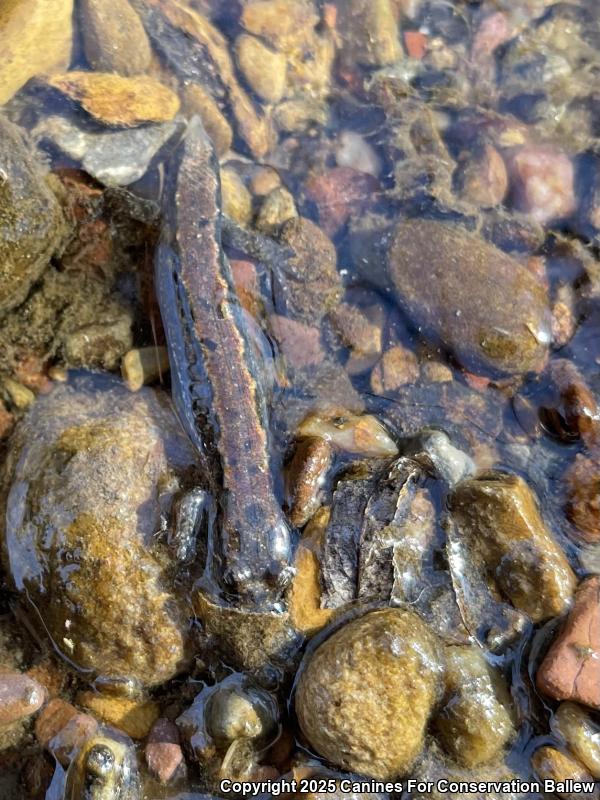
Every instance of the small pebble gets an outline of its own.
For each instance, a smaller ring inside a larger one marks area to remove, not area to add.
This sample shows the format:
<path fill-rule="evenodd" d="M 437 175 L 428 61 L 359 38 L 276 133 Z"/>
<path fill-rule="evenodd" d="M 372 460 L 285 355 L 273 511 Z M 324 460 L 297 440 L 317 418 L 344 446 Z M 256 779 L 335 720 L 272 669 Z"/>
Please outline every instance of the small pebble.
<path fill-rule="evenodd" d="M 531 760 L 532 766 L 536 773 L 539 780 L 543 781 L 550 780 L 556 783 L 563 783 L 568 780 L 584 782 L 594 780 L 580 763 L 567 754 L 560 751 L 553 747 L 545 746 L 536 750 Z M 574 796 L 570 793 L 557 792 L 558 796 L 569 800 Z M 592 796 L 578 794 L 579 797 L 590 797 Z"/>
<path fill-rule="evenodd" d="M 319 556 L 330 515 L 329 509 L 321 508 L 305 527 L 294 558 L 295 573 L 289 595 L 290 615 L 295 629 L 309 638 L 328 624 L 334 612 L 333 609 L 322 608 L 321 566 Z"/>
<path fill-rule="evenodd" d="M 284 55 L 265 46 L 259 39 L 247 34 L 243 34 L 237 38 L 235 46 L 236 54 L 240 70 L 252 90 L 267 103 L 278 103 L 283 97 L 286 90 L 287 62 Z"/>
<path fill-rule="evenodd" d="M 308 325 L 278 314 L 273 314 L 268 318 L 272 334 L 277 343 L 288 366 L 298 369 L 319 364 L 323 361 L 325 354 L 321 344 L 321 333 L 318 327 Z"/>
<path fill-rule="evenodd" d="M 377 180 L 381 170 L 381 162 L 373 147 L 359 134 L 350 130 L 340 131 L 337 138 L 335 154 L 336 160 L 338 167 L 348 167 L 354 170 L 372 175 Z"/>
<path fill-rule="evenodd" d="M 80 0 L 79 9 L 85 56 L 90 65 L 99 72 L 113 72 L 126 76 L 144 73 L 150 66 L 152 55 L 150 44 L 140 19 L 127 0 Z"/>
<path fill-rule="evenodd" d="M 250 183 L 250 189 L 255 196 L 266 196 L 281 185 L 281 179 L 277 171 L 271 167 L 265 166 L 259 166 L 252 177 Z"/>
<path fill-rule="evenodd" d="M 28 409 L 35 400 L 35 394 L 28 388 L 22 384 L 10 378 L 4 378 L 2 385 L 12 405 L 18 410 L 23 411 Z"/>
<path fill-rule="evenodd" d="M 574 461 L 567 471 L 565 478 L 568 499 L 567 506 L 567 513 L 576 530 L 576 534 L 586 542 L 592 544 L 600 541 L 600 463 L 597 458 L 591 457 L 578 453 Z"/>
<path fill-rule="evenodd" d="M 221 180 L 222 202 L 222 209 L 224 214 L 244 227 L 250 223 L 252 216 L 252 198 L 248 190 L 244 184 L 237 171 L 232 167 L 227 166 L 222 168 L 220 174 Z"/>
<path fill-rule="evenodd" d="M 486 144 L 480 151 L 472 153 L 458 169 L 457 179 L 462 197 L 469 202 L 484 208 L 491 208 L 501 203 L 505 197 L 508 189 L 508 174 L 503 158 L 493 146 Z"/>
<path fill-rule="evenodd" d="M 280 186 L 272 190 L 263 200 L 255 221 L 255 227 L 260 231 L 267 233 L 271 232 L 275 228 L 290 219 L 297 217 L 298 214 L 293 196 L 285 187 Z"/>
<path fill-rule="evenodd" d="M 123 379 L 130 391 L 139 391 L 143 385 L 147 385 L 164 378 L 169 370 L 169 359 L 166 347 L 162 346 L 153 346 L 151 347 L 139 348 L 128 351 L 121 360 L 121 372 Z"/>
<path fill-rule="evenodd" d="M 182 98 L 183 110 L 189 119 L 195 114 L 199 115 L 210 139 L 214 145 L 217 155 L 222 156 L 231 149 L 233 138 L 233 132 L 230 124 L 212 95 L 202 86 L 196 83 L 187 83 L 182 89 Z"/>
<path fill-rule="evenodd" d="M 16 672 L 0 672 L 0 726 L 9 725 L 19 720 L 30 716 L 40 709 L 46 700 L 47 696 L 46 690 L 38 682 L 23 674 Z"/>
<path fill-rule="evenodd" d="M 322 492 L 332 461 L 332 452 L 330 444 L 325 439 L 315 438 L 300 442 L 288 467 L 288 483 L 290 487 L 290 519 L 293 525 L 300 528 L 304 526 L 320 506 L 322 499 Z"/>
<path fill-rule="evenodd" d="M 180 743 L 179 731 L 176 725 L 166 718 L 159 718 L 154 724 L 149 734 L 145 748 L 145 755 L 146 763 L 151 774 L 162 784 L 167 784 L 173 777 L 184 760 L 183 753 Z"/>
<path fill-rule="evenodd" d="M 549 146 L 540 146 L 526 145 L 511 155 L 508 162 L 513 202 L 517 209 L 531 215 L 535 220 L 544 225 L 556 219 L 567 217 L 575 211 L 576 206 L 574 166 L 569 156 L 559 149 Z"/>
<path fill-rule="evenodd" d="M 362 213 L 368 206 L 379 187 L 379 182 L 372 175 L 344 166 L 339 166 L 328 170 L 320 175 L 309 178 L 304 187 L 307 197 L 315 203 L 319 216 L 319 220 L 326 233 L 330 236 L 335 235 L 343 226 L 351 216 Z"/>
<path fill-rule="evenodd" d="M 370 381 L 371 388 L 374 393 L 381 396 L 393 392 L 402 386 L 416 383 L 420 376 L 420 371 L 417 359 L 414 353 L 401 345 L 396 345 L 385 351 L 382 357 L 372 370 Z"/>
<path fill-rule="evenodd" d="M 398 448 L 381 423 L 373 415 L 364 415 L 358 416 L 340 409 L 334 409 L 330 412 L 311 415 L 304 420 L 300 425 L 297 432 L 299 437 L 311 437 L 322 438 L 329 442 L 339 451 L 358 454 L 367 457 L 393 457 L 398 454 Z"/>
<path fill-rule="evenodd" d="M 584 709 L 575 703 L 565 702 L 560 704 L 551 720 L 551 726 L 552 732 L 563 740 L 570 751 L 587 769 L 595 779 L 600 779 L 600 724 Z"/>

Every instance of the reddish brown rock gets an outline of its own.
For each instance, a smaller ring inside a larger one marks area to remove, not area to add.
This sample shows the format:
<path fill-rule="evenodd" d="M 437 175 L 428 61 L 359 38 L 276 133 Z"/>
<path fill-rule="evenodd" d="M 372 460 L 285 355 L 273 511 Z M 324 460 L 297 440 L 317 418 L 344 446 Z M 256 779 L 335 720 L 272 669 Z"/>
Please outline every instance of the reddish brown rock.
<path fill-rule="evenodd" d="M 38 711 L 45 701 L 47 696 L 45 689 L 38 682 L 23 674 L 16 672 L 10 672 L 2 671 L 0 675 L 0 726 L 7 725 L 29 716 Z"/>
<path fill-rule="evenodd" d="M 310 178 L 305 185 L 305 191 L 308 198 L 314 202 L 317 207 L 320 224 L 329 236 L 335 235 L 352 215 L 360 214 L 364 211 L 379 188 L 379 182 L 372 175 L 358 171 L 348 167 L 335 167 L 320 175 Z"/>
<path fill-rule="evenodd" d="M 600 445 L 600 411 L 594 397 L 583 376 L 574 364 L 566 359 L 557 359 L 550 363 L 548 370 L 551 381 L 560 398 L 560 407 L 554 410 L 560 415 L 562 426 L 566 428 L 567 433 L 580 436 L 588 448 L 593 448 Z"/>
<path fill-rule="evenodd" d="M 332 462 L 332 449 L 329 442 L 321 438 L 312 438 L 299 443 L 288 469 L 289 501 L 291 522 L 297 527 L 303 527 L 319 507 L 321 503 L 321 492 Z"/>
<path fill-rule="evenodd" d="M 404 33 L 404 39 L 406 50 L 409 56 L 417 60 L 422 60 L 427 50 L 428 37 L 420 31 L 408 31 Z"/>
<path fill-rule="evenodd" d="M 36 737 L 40 745 L 44 748 L 48 748 L 50 742 L 67 723 L 79 713 L 77 708 L 63 699 L 55 698 L 48 703 L 38 717 L 35 726 L 35 731 Z"/>
<path fill-rule="evenodd" d="M 572 161 L 566 153 L 554 147 L 526 145 L 511 155 L 509 159 L 509 170 L 511 181 L 513 204 L 520 210 L 529 214 L 538 222 L 545 224 L 552 220 L 569 216 L 576 209 L 576 201 L 574 185 L 574 169 Z"/>
<path fill-rule="evenodd" d="M 13 415 L 8 411 L 2 403 L 0 403 L 0 441 L 6 437 L 10 434 L 15 422 Z"/>
<path fill-rule="evenodd" d="M 164 784 L 168 783 L 172 778 L 183 760 L 183 753 L 180 745 L 179 732 L 177 726 L 167 718 L 160 718 L 154 724 L 149 735 L 145 750 L 146 763 L 151 774 Z"/>
<path fill-rule="evenodd" d="M 572 700 L 600 710 L 600 577 L 594 576 L 584 581 L 578 589 L 574 605 L 558 635 L 551 646 L 538 671 L 536 680 L 538 689 L 544 694 L 558 700 Z"/>
<path fill-rule="evenodd" d="M 567 494 L 568 498 L 567 509 L 568 516 L 574 525 L 579 536 L 585 541 L 591 543 L 600 541 L 600 463 L 596 458 L 588 457 L 582 454 L 578 454 L 566 475 Z"/>
<path fill-rule="evenodd" d="M 98 729 L 98 722 L 93 716 L 83 713 L 76 713 L 56 734 L 50 741 L 48 745 L 48 749 L 58 760 L 63 766 L 67 766 L 84 743 L 95 735 Z"/>
<path fill-rule="evenodd" d="M 259 317 L 261 306 L 260 292 L 256 267 L 251 261 L 245 260 L 232 259 L 230 262 L 234 284 L 240 302 L 244 309 L 250 313 L 253 317 Z"/>
<path fill-rule="evenodd" d="M 323 361 L 325 355 L 321 345 L 319 329 L 278 314 L 272 314 L 269 319 L 272 333 L 279 346 L 288 366 L 298 368 L 319 364 Z"/>
<path fill-rule="evenodd" d="M 382 349 L 382 326 L 373 322 L 358 308 L 348 303 L 341 303 L 330 315 L 332 322 L 344 345 L 351 350 L 352 356 L 361 357 L 378 356 Z"/>

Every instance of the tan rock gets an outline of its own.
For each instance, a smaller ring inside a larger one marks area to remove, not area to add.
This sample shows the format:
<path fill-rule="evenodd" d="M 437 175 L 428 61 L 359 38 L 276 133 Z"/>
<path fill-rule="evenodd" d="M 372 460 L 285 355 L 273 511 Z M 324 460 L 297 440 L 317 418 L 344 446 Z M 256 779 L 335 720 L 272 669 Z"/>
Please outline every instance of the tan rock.
<path fill-rule="evenodd" d="M 182 99 L 183 109 L 188 117 L 198 114 L 201 118 L 204 126 L 215 148 L 217 155 L 222 156 L 232 148 L 233 133 L 230 124 L 217 103 L 213 98 L 199 83 L 187 83 L 182 90 Z"/>
<path fill-rule="evenodd" d="M 396 345 L 386 350 L 382 357 L 372 370 L 370 381 L 372 391 L 378 395 L 385 395 L 394 391 L 404 385 L 416 383 L 420 375 L 419 365 L 415 354 L 410 350 L 400 345 Z"/>
<path fill-rule="evenodd" d="M 575 588 L 576 579 L 564 553 L 541 518 L 536 499 L 528 485 L 518 475 L 496 472 L 488 472 L 475 479 L 463 480 L 450 497 L 450 510 L 470 550 L 486 567 L 489 579 L 495 582 L 516 608 L 528 614 L 535 623 L 563 613 L 568 607 Z"/>
<path fill-rule="evenodd" d="M 313 414 L 305 418 L 298 428 L 297 433 L 298 437 L 312 437 L 321 438 L 331 443 L 334 448 L 342 452 L 354 453 L 367 457 L 391 458 L 398 454 L 398 448 L 384 427 L 374 415 L 356 415 L 337 407 L 326 411 Z"/>
<path fill-rule="evenodd" d="M 592 777 L 580 763 L 567 754 L 560 751 L 553 747 L 545 746 L 536 750 L 531 760 L 532 766 L 541 781 L 551 780 L 557 783 L 562 783 L 568 780 L 579 781 L 593 781 Z M 558 796 L 564 798 L 572 798 L 572 793 L 557 792 Z"/>
<path fill-rule="evenodd" d="M 565 743 L 572 754 L 582 763 L 595 779 L 600 780 L 600 726 L 585 709 L 575 703 L 565 702 L 560 704 L 551 721 L 551 726 L 553 733 L 558 734 Z"/>
<path fill-rule="evenodd" d="M 138 348 L 130 350 L 123 356 L 121 363 L 121 374 L 130 391 L 139 391 L 142 386 L 150 384 L 165 377 L 169 370 L 169 361 L 167 349 L 163 346 L 153 346 L 144 348 Z"/>
<path fill-rule="evenodd" d="M 401 304 L 413 323 L 422 327 L 423 334 L 442 342 L 469 371 L 516 374 L 542 369 L 551 337 L 551 316 L 545 288 L 523 265 L 475 235 L 456 225 L 421 219 L 401 222 L 395 229 L 389 255 L 390 276 Z"/>
<path fill-rule="evenodd" d="M 502 202 L 508 190 L 508 176 L 504 160 L 498 151 L 491 145 L 485 144 L 480 151 L 470 154 L 467 160 L 459 168 L 457 178 L 462 196 L 468 201 L 483 208 L 491 208 Z"/>
<path fill-rule="evenodd" d="M 332 461 L 332 450 L 330 445 L 324 438 L 306 439 L 298 444 L 287 470 L 287 480 L 290 511 L 290 519 L 295 527 L 303 527 L 318 509 L 322 499 L 322 489 L 326 481 Z"/>
<path fill-rule="evenodd" d="M 90 673 L 111 678 L 127 676 L 144 684 L 159 684 L 172 677 L 186 665 L 189 631 L 187 614 L 167 574 L 173 556 L 154 535 L 179 483 L 192 469 L 196 459 L 164 396 L 145 388 L 132 395 L 117 379 L 95 376 L 93 390 L 84 375 L 38 399 L 21 424 L 0 475 L 0 505 L 3 519 L 12 511 L 15 495 L 9 491 L 14 482 L 23 481 L 27 488 L 16 523 L 4 532 L 3 564 L 14 588 L 36 604 L 45 632 L 70 661 Z"/>
<path fill-rule="evenodd" d="M 343 50 L 348 59 L 367 66 L 380 67 L 395 63 L 402 58 L 402 50 L 400 45 L 398 27 L 391 0 L 337 0 L 336 5 L 338 9 L 338 29 L 344 43 Z"/>
<path fill-rule="evenodd" d="M 250 189 L 255 196 L 262 197 L 266 196 L 281 186 L 281 179 L 278 172 L 273 168 L 269 166 L 258 166 L 250 181 Z"/>
<path fill-rule="evenodd" d="M 247 34 L 243 34 L 237 38 L 235 47 L 237 60 L 241 71 L 248 84 L 257 95 L 268 103 L 277 103 L 283 98 L 286 88 L 287 61 L 284 55 L 265 46 L 259 39 Z"/>
<path fill-rule="evenodd" d="M 442 668 L 437 640 L 416 613 L 400 609 L 388 609 L 369 613 L 344 625 L 315 650 L 301 674 L 296 694 L 295 705 L 300 726 L 310 745 L 327 760 L 345 769 L 380 779 L 386 779 L 405 774 L 411 767 L 422 749 L 425 729 L 433 708 L 439 697 Z"/>
<path fill-rule="evenodd" d="M 559 700 L 571 700 L 582 703 L 596 709 L 600 709 L 600 577 L 595 576 L 587 579 L 580 585 L 577 591 L 574 605 L 543 661 L 537 673 L 536 682 L 539 690 L 544 694 Z"/>
<path fill-rule="evenodd" d="M 446 686 L 445 704 L 436 716 L 435 725 L 444 747 L 457 763 L 468 768 L 477 767 L 497 759 L 507 744 L 516 735 L 510 711 L 510 695 L 501 675 L 488 665 L 480 650 L 475 647 L 448 647 L 445 652 L 446 658 L 445 682 Z"/>
<path fill-rule="evenodd" d="M 5 726 L 32 715 L 42 706 L 47 697 L 46 690 L 38 682 L 27 676 L 18 672 L 0 671 L 0 726 Z"/>
<path fill-rule="evenodd" d="M 120 127 L 135 127 L 150 122 L 163 122 L 172 120 L 179 109 L 180 103 L 178 96 L 171 90 L 155 79 L 147 76 L 125 77 L 109 73 L 73 71 L 65 73 L 55 73 L 45 78 L 47 84 L 79 103 L 90 115 L 103 124 Z"/>
<path fill-rule="evenodd" d="M 80 0 L 79 9 L 85 56 L 91 67 L 100 72 L 114 72 L 124 76 L 138 75 L 147 71 L 151 61 L 151 50 L 149 41 L 140 19 L 127 0 Z"/>
<path fill-rule="evenodd" d="M 379 356 L 382 350 L 382 325 L 372 321 L 362 310 L 348 303 L 340 303 L 329 316 L 344 345 L 351 349 L 352 356 L 358 357 Z"/>
<path fill-rule="evenodd" d="M 252 217 L 252 197 L 238 173 L 233 167 L 226 166 L 219 171 L 221 176 L 222 208 L 224 214 L 243 226 L 249 224 Z"/>
<path fill-rule="evenodd" d="M 303 44 L 318 21 L 318 17 L 312 0 L 251 0 L 243 6 L 240 22 L 246 30 L 264 39 L 277 48 L 286 51 L 290 51 Z"/>
<path fill-rule="evenodd" d="M 135 740 L 140 740 L 145 738 L 160 715 L 158 706 L 155 701 L 107 695 L 91 692 L 81 692 L 77 698 L 77 702 L 101 720 L 119 729 Z"/>
<path fill-rule="evenodd" d="M 4 104 L 24 85 L 34 76 L 53 70 L 67 68 L 71 57 L 73 27 L 72 26 L 73 0 L 4 0 L 0 8 L 0 105 Z"/>
<path fill-rule="evenodd" d="M 257 229 L 266 233 L 270 233 L 273 229 L 290 219 L 297 217 L 298 213 L 296 207 L 292 194 L 284 187 L 279 186 L 272 190 L 264 199 L 258 213 L 255 221 L 255 225 Z"/>

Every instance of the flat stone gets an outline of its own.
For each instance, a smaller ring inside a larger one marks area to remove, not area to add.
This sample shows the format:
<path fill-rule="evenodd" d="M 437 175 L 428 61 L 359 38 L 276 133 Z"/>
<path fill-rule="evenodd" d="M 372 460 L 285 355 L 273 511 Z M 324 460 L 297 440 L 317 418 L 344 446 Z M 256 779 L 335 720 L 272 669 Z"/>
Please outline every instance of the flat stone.
<path fill-rule="evenodd" d="M 73 0 L 19 0 L 19 2 L 3 2 L 0 11 L 0 105 L 4 104 L 23 86 L 33 77 L 56 68 L 66 68 L 70 60 L 72 45 L 72 32 Z"/>
<path fill-rule="evenodd" d="M 600 577 L 595 576 L 587 579 L 581 584 L 576 593 L 575 603 L 558 635 L 552 644 L 537 673 L 536 681 L 538 689 L 544 694 L 558 700 L 570 700 L 584 704 L 596 709 L 600 709 Z"/>
<path fill-rule="evenodd" d="M 154 157 L 160 149 L 180 128 L 177 122 L 149 125 L 136 129 L 117 131 L 98 131 L 86 130 L 71 120 L 60 116 L 49 116 L 41 121 L 32 132 L 38 141 L 51 144 L 72 159 L 80 162 L 83 169 L 93 177 L 108 186 L 126 186 L 143 177 Z"/>
<path fill-rule="evenodd" d="M 389 257 L 390 276 L 400 303 L 410 320 L 422 330 L 422 334 L 442 342 L 469 371 L 495 374 L 514 375 L 540 370 L 544 364 L 551 339 L 551 316 L 545 288 L 526 267 L 479 237 L 458 226 L 431 220 L 415 219 L 399 223 L 394 231 Z"/>
<path fill-rule="evenodd" d="M 46 690 L 38 682 L 23 674 L 16 672 L 8 672 L 0 671 L 0 726 L 8 725 L 33 714 L 43 705 L 47 696 Z"/>
<path fill-rule="evenodd" d="M 170 89 L 152 77 L 146 76 L 125 77 L 109 73 L 72 71 L 50 75 L 45 78 L 47 84 L 78 103 L 94 118 L 105 125 L 121 127 L 134 127 L 151 122 L 164 122 L 171 121 L 179 111 L 180 103 L 178 96 Z"/>

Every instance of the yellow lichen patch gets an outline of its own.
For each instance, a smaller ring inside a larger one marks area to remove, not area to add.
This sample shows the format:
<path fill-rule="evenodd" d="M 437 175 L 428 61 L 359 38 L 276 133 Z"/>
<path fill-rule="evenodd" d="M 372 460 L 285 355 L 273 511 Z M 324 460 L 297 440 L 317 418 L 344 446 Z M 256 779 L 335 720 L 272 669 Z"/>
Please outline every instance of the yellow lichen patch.
<path fill-rule="evenodd" d="M 318 554 L 322 544 L 324 532 L 330 516 L 330 510 L 322 507 L 308 524 L 296 552 L 295 561 L 295 574 L 288 598 L 290 615 L 294 627 L 300 632 L 307 636 L 312 636 L 325 626 L 331 620 L 333 610 L 321 608 L 320 564 Z"/>
<path fill-rule="evenodd" d="M 164 122 L 173 119 L 180 107 L 180 101 L 175 93 L 155 79 L 147 76 L 125 77 L 114 74 L 94 72 L 74 71 L 47 76 L 46 83 L 80 104 L 94 118 L 107 125 L 123 127 L 135 127 L 148 122 Z"/>
<path fill-rule="evenodd" d="M 119 729 L 134 739 L 139 740 L 146 738 L 152 726 L 159 716 L 159 709 L 155 702 L 147 700 L 104 695 L 92 692 L 83 692 L 78 695 L 77 702 L 99 719 Z"/>

